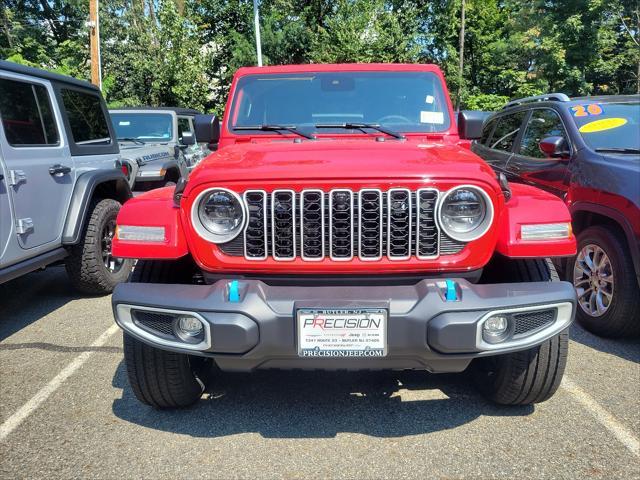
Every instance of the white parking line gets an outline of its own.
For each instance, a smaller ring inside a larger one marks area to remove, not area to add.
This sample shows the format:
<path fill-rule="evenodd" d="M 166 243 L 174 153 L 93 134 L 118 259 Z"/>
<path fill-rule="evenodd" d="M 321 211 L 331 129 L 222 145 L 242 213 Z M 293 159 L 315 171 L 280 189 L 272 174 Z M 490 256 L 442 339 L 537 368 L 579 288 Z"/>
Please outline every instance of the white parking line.
<path fill-rule="evenodd" d="M 634 455 L 640 456 L 640 441 L 632 432 L 624 426 L 611 414 L 606 410 L 589 395 L 570 379 L 565 375 L 562 382 L 561 387 L 575 398 L 579 402 L 595 417 L 598 422 L 608 430 Z"/>
<path fill-rule="evenodd" d="M 85 351 L 79 355 L 72 361 L 26 403 L 7 419 L 0 427 L 0 441 L 2 441 L 14 430 L 52 394 L 74 373 L 90 358 L 94 351 Z M 114 324 L 97 338 L 90 346 L 90 348 L 101 347 L 109 340 L 109 338 L 119 330 L 118 326 Z"/>

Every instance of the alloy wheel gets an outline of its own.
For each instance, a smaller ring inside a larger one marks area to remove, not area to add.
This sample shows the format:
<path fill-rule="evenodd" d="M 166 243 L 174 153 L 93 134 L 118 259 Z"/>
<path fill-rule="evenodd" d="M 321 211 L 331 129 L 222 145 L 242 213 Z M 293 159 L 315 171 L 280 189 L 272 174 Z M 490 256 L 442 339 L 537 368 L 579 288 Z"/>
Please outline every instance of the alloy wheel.
<path fill-rule="evenodd" d="M 577 293 L 579 305 L 585 313 L 593 317 L 599 317 L 605 314 L 611 306 L 615 285 L 612 265 L 608 256 L 602 248 L 594 244 L 587 244 L 579 252 L 575 262 L 573 276 L 573 283 Z"/>

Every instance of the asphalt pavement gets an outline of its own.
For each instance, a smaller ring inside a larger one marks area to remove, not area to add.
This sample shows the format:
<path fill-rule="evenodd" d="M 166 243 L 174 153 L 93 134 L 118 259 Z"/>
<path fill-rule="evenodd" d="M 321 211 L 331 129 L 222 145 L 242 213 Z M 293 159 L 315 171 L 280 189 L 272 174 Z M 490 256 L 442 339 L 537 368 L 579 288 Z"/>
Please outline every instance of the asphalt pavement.
<path fill-rule="evenodd" d="M 465 375 L 432 375 L 421 372 L 261 372 L 250 374 L 222 374 L 196 407 L 180 411 L 156 411 L 137 402 L 126 380 L 120 331 L 114 327 L 109 297 L 83 298 L 74 292 L 62 267 L 51 267 L 0 286 L 0 478 L 309 478 L 640 478 L 640 340 L 601 340 L 576 326 L 572 327 L 568 370 L 563 385 L 553 399 L 534 407 L 505 408 L 490 404 L 477 394 Z"/>

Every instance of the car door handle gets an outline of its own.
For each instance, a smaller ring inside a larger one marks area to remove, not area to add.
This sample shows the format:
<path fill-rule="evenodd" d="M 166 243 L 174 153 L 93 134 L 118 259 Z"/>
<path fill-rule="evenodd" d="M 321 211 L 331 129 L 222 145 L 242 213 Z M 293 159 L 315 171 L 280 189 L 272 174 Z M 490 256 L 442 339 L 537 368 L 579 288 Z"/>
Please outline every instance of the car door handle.
<path fill-rule="evenodd" d="M 53 176 L 57 176 L 59 177 L 67 174 L 71 172 L 71 168 L 60 164 L 52 165 L 49 169 L 49 174 Z"/>

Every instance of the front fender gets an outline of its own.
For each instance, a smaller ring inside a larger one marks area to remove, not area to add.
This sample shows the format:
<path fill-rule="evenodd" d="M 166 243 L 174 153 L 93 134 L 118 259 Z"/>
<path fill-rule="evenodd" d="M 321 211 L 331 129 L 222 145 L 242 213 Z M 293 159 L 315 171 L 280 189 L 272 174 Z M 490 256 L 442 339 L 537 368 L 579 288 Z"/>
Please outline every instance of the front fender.
<path fill-rule="evenodd" d="M 522 239 L 521 232 L 522 225 L 563 223 L 571 223 L 571 215 L 563 200 L 547 192 L 531 186 L 522 184 L 510 184 L 512 198 L 507 202 L 499 223 L 499 233 L 496 251 L 505 256 L 515 258 L 561 257 L 576 255 L 576 241 L 572 231 L 568 239 L 528 241 Z"/>
<path fill-rule="evenodd" d="M 129 184 L 122 171 L 116 168 L 107 170 L 92 170 L 82 173 L 76 181 L 62 235 L 62 244 L 67 245 L 74 245 L 79 242 L 86 222 L 92 200 L 96 191 L 100 188 L 99 194 L 104 198 L 113 198 L 121 203 L 125 202 L 132 196 Z"/>
<path fill-rule="evenodd" d="M 126 241 L 119 239 L 117 233 L 113 241 L 112 250 L 114 256 L 122 258 L 147 259 L 177 259 L 184 256 L 189 252 L 180 220 L 179 209 L 174 206 L 173 199 L 174 187 L 166 187 L 149 191 L 134 198 L 126 203 L 120 211 L 117 220 L 117 226 L 136 226 L 163 227 L 165 232 L 165 238 L 164 242 L 136 241 Z"/>

